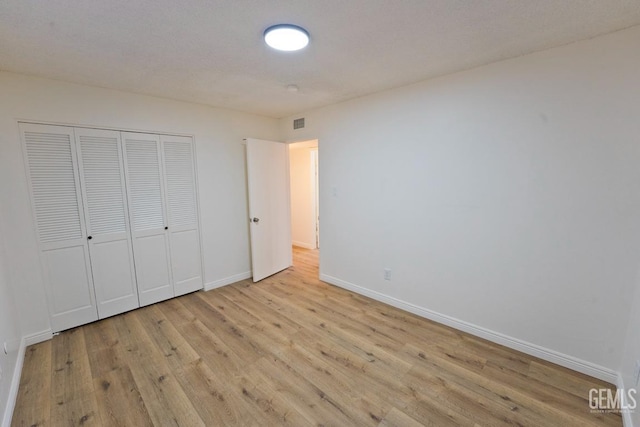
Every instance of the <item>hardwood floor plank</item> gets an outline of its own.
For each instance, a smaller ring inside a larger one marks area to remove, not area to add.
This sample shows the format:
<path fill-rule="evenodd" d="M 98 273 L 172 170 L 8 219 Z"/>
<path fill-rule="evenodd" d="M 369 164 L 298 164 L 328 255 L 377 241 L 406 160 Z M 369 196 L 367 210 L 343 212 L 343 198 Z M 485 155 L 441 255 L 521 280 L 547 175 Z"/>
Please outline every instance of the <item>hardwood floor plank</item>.
<path fill-rule="evenodd" d="M 129 368 L 126 365 L 103 373 L 94 378 L 94 388 L 95 388 L 100 417 L 104 426 L 152 426 L 153 423 L 149 415 L 148 411 Z"/>
<path fill-rule="evenodd" d="M 52 341 L 52 380 L 51 389 L 53 400 L 56 405 L 61 405 L 66 402 L 81 398 L 93 392 L 93 388 L 91 370 L 87 353 L 87 349 L 84 337 L 84 330 L 81 328 L 76 328 L 54 337 Z"/>
<path fill-rule="evenodd" d="M 21 377 L 16 407 L 14 411 L 12 422 L 12 426 L 43 426 L 49 424 L 51 403 L 51 378 L 52 366 L 51 353 L 52 341 L 47 341 L 35 345 L 29 346 L 25 352 L 24 367 Z"/>
<path fill-rule="evenodd" d="M 350 378 L 346 376 L 332 366 L 306 352 L 301 345 L 296 344 L 281 354 L 279 358 L 286 366 L 295 367 L 298 373 L 321 390 L 329 390 L 337 401 L 345 403 L 342 408 L 350 419 L 357 420 L 357 425 L 375 425 L 392 406 L 380 398 L 367 392 L 366 388 L 360 378 Z"/>
<path fill-rule="evenodd" d="M 527 377 L 537 380 L 544 384 L 548 384 L 572 394 L 573 395 L 583 399 L 587 398 L 591 388 L 608 388 L 615 391 L 615 387 L 607 383 L 570 370 L 566 368 L 541 361 L 534 360 L 529 363 L 529 368 L 526 373 Z"/>
<path fill-rule="evenodd" d="M 414 419 L 403 412 L 394 407 L 387 414 L 383 420 L 379 423 L 379 427 L 419 427 L 423 425 Z"/>
<path fill-rule="evenodd" d="M 197 315 L 199 320 L 214 334 L 221 338 L 224 342 L 231 350 L 235 356 L 248 363 L 252 363 L 265 355 L 265 350 L 253 342 L 247 339 L 242 331 L 242 327 L 237 324 L 237 319 L 235 322 L 227 318 L 224 314 L 217 310 L 200 297 L 193 294 L 184 297 L 185 304 L 188 304 L 193 313 Z"/>
<path fill-rule="evenodd" d="M 152 305 L 139 310 L 136 313 L 145 330 L 157 347 L 164 356 L 167 363 L 175 370 L 187 365 L 201 357 L 198 354 L 187 341 L 165 316 L 163 312 L 156 305 Z"/>
<path fill-rule="evenodd" d="M 209 426 L 214 425 L 252 425 L 257 423 L 238 394 L 229 390 L 230 383 L 226 381 L 221 381 L 220 377 L 201 359 L 197 359 L 176 372 L 176 377 L 204 423 Z"/>
<path fill-rule="evenodd" d="M 513 388 L 534 400 L 544 402 L 550 407 L 560 410 L 576 414 L 576 418 L 581 419 L 584 424 L 596 422 L 609 425 L 619 425 L 620 419 L 616 420 L 608 414 L 590 413 L 589 409 L 588 394 L 588 390 L 583 396 L 578 396 L 541 382 L 534 378 L 495 364 L 490 362 L 483 368 L 483 374 L 488 378 L 502 382 L 506 382 Z"/>
<path fill-rule="evenodd" d="M 189 342 L 201 358 L 217 375 L 223 379 L 232 379 L 242 376 L 245 362 L 236 356 L 230 348 L 215 334 L 201 322 L 197 319 L 189 323 L 181 325 L 176 325 L 180 333 L 189 337 Z M 172 310 L 164 312 L 170 320 L 173 314 Z"/>
<path fill-rule="evenodd" d="M 589 389 L 615 386 L 467 334 L 318 280 L 317 251 L 294 248 L 294 266 L 256 284 L 247 279 L 209 292 L 197 292 L 67 331 L 50 341 L 27 348 L 12 426 L 80 425 L 117 426 L 316 425 L 407 426 L 621 426 L 620 413 L 591 413 L 587 402 Z"/>
<path fill-rule="evenodd" d="M 467 396 L 462 399 L 480 403 L 483 406 L 492 408 L 492 412 L 504 422 L 514 421 L 525 425 L 524 419 L 539 426 L 576 425 L 587 425 L 566 411 L 558 411 L 555 407 L 536 400 L 512 386 L 511 382 L 497 381 L 485 375 L 464 368 L 436 354 L 429 354 L 427 345 L 417 348 L 409 343 L 405 348 L 407 354 L 411 354 L 416 362 L 412 371 L 406 378 L 412 388 L 421 389 L 426 381 L 446 384 L 456 395 Z M 414 378 L 421 378 L 423 382 L 415 382 Z M 588 412 L 588 405 L 584 405 L 584 412 Z M 472 418 L 478 414 L 471 412 Z"/>
<path fill-rule="evenodd" d="M 89 325 L 84 328 L 87 351 L 93 378 L 97 378 L 108 372 L 121 368 L 125 368 L 128 365 L 121 355 L 122 351 L 119 347 L 118 333 L 114 326 L 114 322 L 104 321 L 99 321 Z"/>
<path fill-rule="evenodd" d="M 453 413 L 463 417 L 474 424 L 482 425 L 503 426 L 523 424 L 524 418 L 520 412 L 516 412 L 508 416 L 504 415 L 507 410 L 511 411 L 521 411 L 520 407 L 513 405 L 507 407 L 492 396 L 487 396 L 463 385 L 453 379 L 448 375 L 442 375 L 439 371 L 416 365 L 407 375 L 405 379 L 410 388 L 421 395 L 423 400 L 427 400 L 433 404 L 446 410 L 448 414 Z M 539 423 L 535 424 L 540 426 L 549 425 Z M 529 419 L 538 420 L 530 417 Z"/>
<path fill-rule="evenodd" d="M 51 415 L 52 421 L 52 425 L 57 426 L 101 426 L 102 424 L 95 395 L 93 392 L 73 400 L 66 400 L 61 404 L 53 406 Z"/>
<path fill-rule="evenodd" d="M 259 378 L 261 383 L 272 384 L 272 388 L 282 400 L 286 402 L 304 417 L 309 423 L 327 425 L 354 425 L 354 420 L 350 420 L 343 407 L 344 402 L 338 402 L 315 385 L 309 382 L 297 372 L 277 358 L 273 357 L 266 357 L 260 359 L 247 370 L 251 378 Z"/>
<path fill-rule="evenodd" d="M 421 425 L 433 427 L 478 427 L 479 425 L 462 414 L 445 406 L 434 400 L 429 396 L 424 395 L 413 389 L 413 398 L 403 407 L 403 411 L 412 418 L 418 421 Z"/>
<path fill-rule="evenodd" d="M 275 389 L 273 384 L 265 383 L 258 377 L 247 378 L 243 377 L 239 383 L 240 393 L 257 421 L 257 426 L 267 425 L 303 426 L 311 425 L 291 404 L 283 399 L 278 390 Z"/>
<path fill-rule="evenodd" d="M 137 344 L 136 349 L 128 355 L 130 368 L 132 375 L 154 425 L 177 425 L 204 426 L 203 422 L 198 415 L 190 401 L 180 386 L 165 359 L 166 355 L 156 349 L 152 340 L 147 334 L 140 320 L 138 311 L 134 311 L 124 315 L 127 328 L 135 338 Z"/>

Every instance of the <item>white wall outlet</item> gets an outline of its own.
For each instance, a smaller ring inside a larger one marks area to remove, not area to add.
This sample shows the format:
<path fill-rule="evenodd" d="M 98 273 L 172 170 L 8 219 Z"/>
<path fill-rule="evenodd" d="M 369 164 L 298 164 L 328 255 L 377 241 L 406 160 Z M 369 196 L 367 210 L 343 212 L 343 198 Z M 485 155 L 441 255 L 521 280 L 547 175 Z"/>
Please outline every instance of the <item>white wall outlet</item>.
<path fill-rule="evenodd" d="M 390 281 L 391 279 L 391 269 L 389 268 L 385 268 L 384 271 L 384 280 Z"/>

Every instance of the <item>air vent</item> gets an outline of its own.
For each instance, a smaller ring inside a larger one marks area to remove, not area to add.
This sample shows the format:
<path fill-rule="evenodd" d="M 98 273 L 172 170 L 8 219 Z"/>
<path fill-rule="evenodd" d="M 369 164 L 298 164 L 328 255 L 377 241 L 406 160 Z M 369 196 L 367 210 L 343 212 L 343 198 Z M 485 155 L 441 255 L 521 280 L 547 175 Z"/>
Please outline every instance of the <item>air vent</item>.
<path fill-rule="evenodd" d="M 293 124 L 293 128 L 294 130 L 304 128 L 305 126 L 305 118 L 297 118 L 299 119 L 294 119 Z"/>

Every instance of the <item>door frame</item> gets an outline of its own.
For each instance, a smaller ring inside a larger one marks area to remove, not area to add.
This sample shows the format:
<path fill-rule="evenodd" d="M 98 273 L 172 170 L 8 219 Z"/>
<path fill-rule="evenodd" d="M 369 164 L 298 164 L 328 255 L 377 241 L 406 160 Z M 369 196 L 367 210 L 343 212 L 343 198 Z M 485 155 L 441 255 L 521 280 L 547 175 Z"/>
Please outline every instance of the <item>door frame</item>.
<path fill-rule="evenodd" d="M 309 141 L 316 141 L 316 163 L 317 167 L 315 180 L 316 184 L 316 191 L 315 210 L 317 213 L 315 220 L 317 231 L 316 245 L 317 247 L 319 258 L 319 278 L 321 274 L 320 264 L 321 256 L 320 241 L 319 218 L 321 201 L 320 182 L 320 139 L 311 137 L 312 138 L 303 138 L 283 141 L 288 147 L 292 144 Z M 247 143 L 247 139 L 261 139 L 247 137 L 242 139 L 242 144 L 244 149 L 245 159 L 245 177 L 247 196 L 247 217 L 250 221 L 250 214 L 248 200 L 249 196 L 248 181 Z M 252 262 L 251 246 L 249 249 L 250 264 L 254 263 Z M 287 189 L 290 197 L 291 191 L 290 181 Z M 251 231 L 249 227 L 249 239 L 251 239 Z M 287 162 L 287 168 L 291 168 L 288 160 Z M 287 160 L 289 157 L 289 153 L 287 149 Z"/>
<path fill-rule="evenodd" d="M 320 139 L 315 137 L 310 137 L 306 138 L 303 138 L 288 140 L 284 142 L 289 146 L 292 144 L 314 141 L 316 142 L 316 148 L 315 146 L 316 154 L 317 173 L 315 178 L 316 184 L 316 199 L 314 202 L 317 215 L 315 219 L 315 223 L 317 228 L 316 250 L 318 250 L 319 260 L 319 265 L 321 258 L 321 251 L 319 243 L 320 241 L 320 236 L 319 221 L 321 201 L 320 182 Z M 321 272 L 319 267 L 319 277 Z M 312 173 L 314 172 L 312 169 Z M 289 190 L 290 193 L 290 187 Z"/>

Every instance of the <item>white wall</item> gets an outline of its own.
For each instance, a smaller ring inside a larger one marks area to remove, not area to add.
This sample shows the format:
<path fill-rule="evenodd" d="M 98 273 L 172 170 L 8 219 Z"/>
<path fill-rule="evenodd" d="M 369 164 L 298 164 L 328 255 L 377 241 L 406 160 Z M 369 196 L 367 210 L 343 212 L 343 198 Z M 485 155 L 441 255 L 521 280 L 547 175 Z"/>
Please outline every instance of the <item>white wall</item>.
<path fill-rule="evenodd" d="M 0 206 L 0 216 L 5 234 L 8 272 L 21 318 L 22 334 L 29 335 L 48 330 L 49 324 L 26 180 L 17 121 L 21 119 L 71 124 L 91 125 L 125 129 L 194 134 L 196 142 L 202 231 L 205 281 L 207 283 L 250 272 L 244 149 L 241 138 L 249 136 L 276 140 L 279 135 L 277 121 L 273 119 L 193 104 L 6 73 L 0 73 Z"/>
<path fill-rule="evenodd" d="M 5 416 L 14 373 L 18 360 L 18 352 L 21 336 L 18 317 L 11 286 L 9 284 L 6 272 L 6 251 L 1 224 L 0 225 L 0 368 L 2 372 L 2 376 L 0 380 L 0 424 L 2 424 Z M 4 355 L 3 344 L 7 343 L 8 354 Z"/>
<path fill-rule="evenodd" d="M 289 144 L 290 169 L 291 208 L 292 230 L 292 238 L 293 244 L 305 248 L 316 249 L 315 193 L 315 184 L 314 175 L 315 165 L 313 164 L 311 154 L 312 150 L 317 150 L 317 141 L 312 141 L 311 145 L 308 142 Z"/>
<path fill-rule="evenodd" d="M 290 131 L 292 117 L 280 121 L 287 140 L 317 138 L 323 143 L 320 170 L 322 273 L 326 279 L 390 301 L 409 303 L 418 311 L 466 325 L 488 336 L 562 359 L 568 365 L 612 380 L 619 366 L 640 251 L 640 84 L 640 27 L 506 61 L 296 115 L 306 118 L 306 129 Z M 384 267 L 392 268 L 392 281 L 382 280 Z"/>

